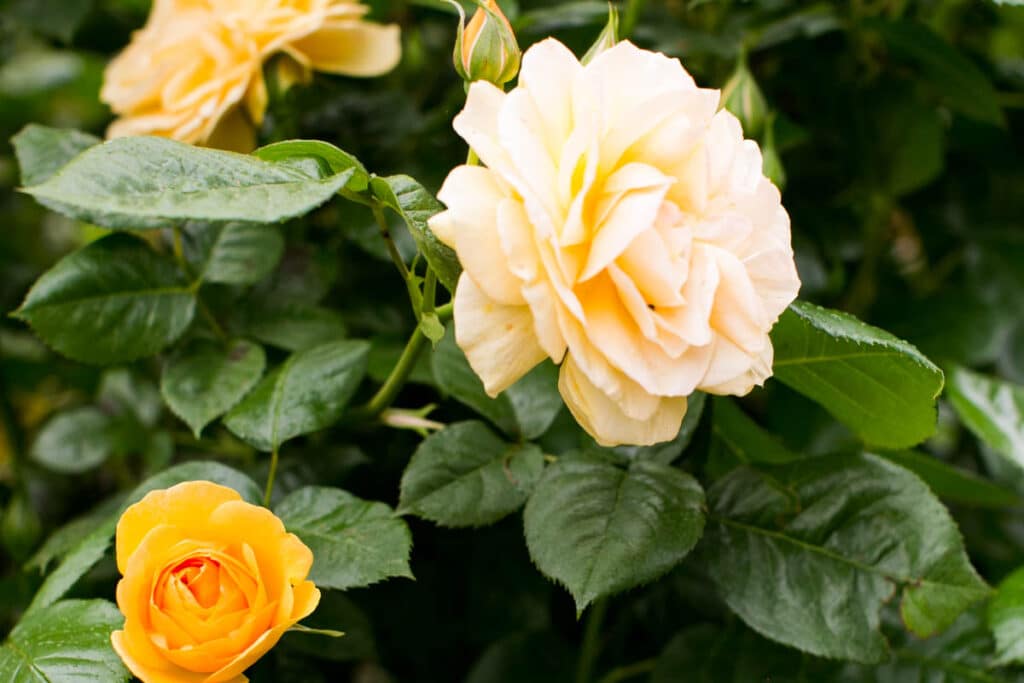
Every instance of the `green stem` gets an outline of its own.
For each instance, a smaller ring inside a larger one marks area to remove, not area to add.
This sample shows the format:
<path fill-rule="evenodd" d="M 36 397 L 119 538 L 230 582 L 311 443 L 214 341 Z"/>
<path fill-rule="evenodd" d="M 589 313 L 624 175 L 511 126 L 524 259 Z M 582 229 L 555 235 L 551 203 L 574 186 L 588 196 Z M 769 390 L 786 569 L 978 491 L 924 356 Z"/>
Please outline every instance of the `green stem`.
<path fill-rule="evenodd" d="M 204 319 L 210 327 L 215 335 L 221 342 L 228 342 L 228 336 L 203 300 L 197 296 L 196 299 L 198 308 Z"/>
<path fill-rule="evenodd" d="M 410 274 L 408 269 L 402 258 L 392 237 L 386 217 L 382 208 L 379 204 L 375 204 L 372 208 L 372 212 L 388 250 L 390 256 L 402 276 L 404 280 L 408 281 Z"/>
<path fill-rule="evenodd" d="M 435 313 L 442 322 L 445 322 L 453 316 L 453 302 L 450 302 L 435 309 Z"/>
<path fill-rule="evenodd" d="M 614 669 L 600 679 L 599 683 L 617 683 L 653 671 L 656 665 L 656 659 L 653 658 L 644 660 L 625 666 Z"/>
<path fill-rule="evenodd" d="M 381 387 L 365 406 L 352 412 L 354 417 L 370 419 L 377 417 L 380 413 L 391 405 L 404 385 L 415 365 L 428 340 L 417 325 L 398 361 Z"/>
<path fill-rule="evenodd" d="M 600 648 L 600 639 L 601 629 L 607 608 L 607 599 L 602 598 L 595 602 L 587 619 L 576 675 L 576 683 L 590 683 L 592 674 Z"/>
<path fill-rule="evenodd" d="M 271 500 L 279 459 L 279 448 L 276 444 L 271 451 L 271 461 L 264 496 L 264 507 L 270 507 Z"/>

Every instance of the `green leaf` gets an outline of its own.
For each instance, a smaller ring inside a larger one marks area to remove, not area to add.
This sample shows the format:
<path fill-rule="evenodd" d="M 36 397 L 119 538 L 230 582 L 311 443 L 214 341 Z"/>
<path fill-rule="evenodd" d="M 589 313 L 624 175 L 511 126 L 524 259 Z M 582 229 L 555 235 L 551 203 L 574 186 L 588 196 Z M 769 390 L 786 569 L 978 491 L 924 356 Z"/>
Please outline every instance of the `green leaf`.
<path fill-rule="evenodd" d="M 644 447 L 628 446 L 621 446 L 614 449 L 621 453 L 628 453 L 630 457 L 658 462 L 665 465 L 669 465 L 683 454 L 691 442 L 699 424 L 707 402 L 707 395 L 702 392 L 695 392 L 688 397 L 686 413 L 676 438 L 671 441 Z"/>
<path fill-rule="evenodd" d="M 347 331 L 345 323 L 340 313 L 332 309 L 298 301 L 261 302 L 256 300 L 245 307 L 240 326 L 245 335 L 272 346 L 290 351 L 302 351 L 329 342 L 345 338 Z"/>
<path fill-rule="evenodd" d="M 124 619 L 114 604 L 103 600 L 66 600 L 31 615 L 26 615 L 11 632 L 6 642 L 0 649 L 0 679 L 8 683 L 50 683 L 78 681 L 99 681 L 112 683 L 129 680 L 130 676 L 110 644 L 110 633 L 121 627 Z"/>
<path fill-rule="evenodd" d="M 522 506 L 543 472 L 544 460 L 542 452 L 532 444 L 514 445 L 501 440 L 481 422 L 464 422 L 451 425 L 425 439 L 413 455 L 402 477 L 399 513 L 416 515 L 450 527 L 482 526 L 494 523 Z"/>
<path fill-rule="evenodd" d="M 885 189 L 894 197 L 905 195 L 927 185 L 942 174 L 946 149 L 944 124 L 939 112 L 933 107 L 925 106 L 909 96 L 904 99 L 887 102 L 874 113 L 879 117 L 880 140 L 876 146 L 883 158 L 878 174 L 885 182 Z"/>
<path fill-rule="evenodd" d="M 263 279 L 272 272 L 280 260 L 284 250 L 284 240 L 277 226 L 235 222 L 220 224 L 213 224 L 202 222 L 191 222 L 186 226 L 184 243 L 186 256 L 194 269 L 196 278 L 204 282 L 246 285 L 255 283 Z"/>
<path fill-rule="evenodd" d="M 928 485 L 936 495 L 948 501 L 962 505 L 986 508 L 1007 508 L 1019 506 L 1023 501 L 1015 492 L 993 483 L 970 471 L 947 464 L 930 455 L 914 451 L 901 451 L 897 452 L 883 452 L 876 454 L 914 473 Z"/>
<path fill-rule="evenodd" d="M 107 520 L 113 513 L 121 508 L 121 502 L 120 497 L 114 497 L 105 501 L 94 509 L 83 515 L 74 519 L 58 529 L 49 536 L 43 544 L 25 564 L 26 569 L 35 569 L 42 573 L 46 571 L 52 562 L 62 559 L 80 543 L 84 537 L 91 533 L 95 528 Z"/>
<path fill-rule="evenodd" d="M 264 378 L 225 418 L 225 424 L 232 432 L 258 449 L 269 451 L 274 450 L 289 439 L 325 428 L 339 419 L 365 374 L 369 344 L 362 341 L 340 341 L 325 344 L 293 354 L 279 367 Z"/>
<path fill-rule="evenodd" d="M 370 188 L 374 196 L 382 203 L 397 212 L 406 223 L 419 249 L 438 278 L 453 293 L 461 271 L 461 266 L 454 251 L 436 237 L 427 224 L 428 219 L 445 209 L 425 188 L 414 179 L 405 175 L 396 175 L 384 178 L 374 177 L 370 183 Z"/>
<path fill-rule="evenodd" d="M 566 586 L 573 596 L 579 612 L 597 598 L 631 588 L 659 577 L 681 561 L 695 545 L 704 528 L 704 494 L 696 480 L 680 470 L 649 461 L 636 461 L 627 469 L 621 469 L 594 455 L 581 454 L 563 456 L 547 470 L 528 501 L 524 515 L 526 541 L 533 561 L 544 574 Z"/>
<path fill-rule="evenodd" d="M 799 302 L 792 305 L 782 316 L 771 333 L 775 351 L 774 376 L 792 388 L 819 403 L 869 444 L 896 449 L 915 445 L 933 434 L 936 422 L 936 398 L 943 386 L 943 373 L 913 346 L 879 329 L 869 326 L 846 314 Z"/>
<path fill-rule="evenodd" d="M 969 605 L 986 597 L 990 591 L 968 562 L 956 524 L 924 483 L 908 472 L 872 455 L 812 458 L 759 471 L 745 466 L 727 475 L 709 491 L 711 514 L 704 547 L 708 573 L 713 577 L 725 602 L 750 626 L 770 639 L 821 656 L 879 663 L 888 657 L 887 643 L 879 630 L 879 609 L 897 591 L 901 593 L 900 610 L 905 626 L 919 637 L 928 637 L 949 626 Z"/>
<path fill-rule="evenodd" d="M 964 424 L 980 440 L 1013 463 L 1019 469 L 1024 467 L 1024 387 L 976 373 L 961 367 L 954 367 L 950 373 L 948 392 L 950 402 Z"/>
<path fill-rule="evenodd" d="M 509 635 L 491 644 L 473 666 L 464 683 L 565 683 L 574 679 L 574 654 L 555 632 L 532 631 Z"/>
<path fill-rule="evenodd" d="M 412 537 L 404 521 L 396 517 L 392 509 L 383 503 L 362 500 L 340 489 L 323 487 L 306 487 L 290 494 L 275 507 L 275 512 L 282 520 L 288 530 L 296 534 L 313 551 L 314 563 L 309 577 L 317 586 L 342 590 L 367 586 L 392 577 L 412 577 L 409 562 Z"/>
<path fill-rule="evenodd" d="M 168 361 L 162 372 L 160 390 L 169 408 L 189 426 L 197 438 L 206 425 L 235 406 L 258 381 L 265 367 L 265 355 L 261 346 L 242 340 L 233 341 L 225 345 L 200 339 L 183 348 Z"/>
<path fill-rule="evenodd" d="M 291 631 L 283 641 L 283 646 L 309 656 L 332 661 L 349 661 L 369 659 L 376 659 L 377 654 L 371 621 L 362 610 L 342 593 L 337 591 L 326 591 L 322 595 L 316 611 L 302 623 L 303 630 Z M 329 636 L 313 632 L 307 629 L 328 630 L 341 630 L 345 637 L 336 640 Z"/>
<path fill-rule="evenodd" d="M 321 179 L 286 163 L 271 163 L 249 156 L 198 147 L 158 137 L 126 137 L 112 140 L 87 150 L 45 182 L 24 189 L 41 203 L 70 217 L 117 229 L 139 229 L 173 227 L 189 220 L 270 223 L 283 221 L 309 212 L 327 201 L 350 180 L 354 169 Z"/>
<path fill-rule="evenodd" d="M 890 21 L 876 19 L 867 21 L 867 26 L 876 31 L 882 36 L 891 50 L 905 59 L 916 64 L 933 90 L 942 96 L 950 107 L 969 117 L 998 126 L 1005 126 L 1005 118 L 999 104 L 996 90 L 986 75 L 966 57 L 935 33 L 924 23 L 910 20 Z"/>
<path fill-rule="evenodd" d="M 265 161 L 290 164 L 302 169 L 310 176 L 325 178 L 353 169 L 353 172 L 345 188 L 356 193 L 365 191 L 369 184 L 369 175 L 362 163 L 355 157 L 331 144 L 317 140 L 289 140 L 268 145 L 256 150 L 253 155 Z"/>
<path fill-rule="evenodd" d="M 736 402 L 724 397 L 715 397 L 712 401 L 712 448 L 709 456 L 708 469 L 713 478 L 717 478 L 739 465 L 756 463 L 765 464 L 781 464 L 801 459 L 800 455 L 791 451 L 774 436 L 763 429 L 753 420 L 745 414 Z"/>
<path fill-rule="evenodd" d="M 59 129 L 30 123 L 11 139 L 21 171 L 21 180 L 23 185 L 35 185 L 45 181 L 76 156 L 87 149 L 102 142 L 98 137 L 72 129 Z"/>
<path fill-rule="evenodd" d="M 995 638 L 997 660 L 1000 665 L 1024 663 L 1024 569 L 1018 569 L 1000 584 L 995 595 L 989 604 L 987 614 L 988 624 Z"/>
<path fill-rule="evenodd" d="M 492 398 L 487 395 L 481 381 L 469 365 L 464 354 L 454 341 L 454 327 L 450 325 L 445 336 L 435 349 L 431 357 L 431 364 L 436 384 L 440 389 L 487 418 L 507 434 L 528 439 L 537 438 L 546 431 L 562 408 L 563 403 L 557 388 L 557 368 L 551 363 L 543 363 L 539 365 L 497 397 Z"/>
<path fill-rule="evenodd" d="M 53 471 L 65 474 L 79 474 L 98 467 L 112 455 L 127 453 L 140 443 L 138 430 L 133 430 L 130 423 L 107 414 L 96 407 L 86 406 L 57 414 L 44 425 L 32 446 L 31 454 L 33 459 Z"/>
<path fill-rule="evenodd" d="M 26 616 L 50 605 L 58 600 L 105 555 L 111 544 L 118 520 L 125 509 L 141 499 L 150 491 L 167 488 L 186 481 L 205 480 L 233 488 L 247 501 L 257 504 L 262 500 L 262 492 L 250 478 L 231 468 L 216 462 L 194 461 L 174 466 L 148 479 L 131 491 L 116 512 L 105 519 L 66 555 L 54 571 L 48 575 L 25 612 Z"/>
<path fill-rule="evenodd" d="M 100 364 L 120 363 L 155 354 L 181 336 L 193 318 L 195 307 L 195 296 L 182 281 L 174 262 L 155 253 L 142 240 L 123 234 L 114 234 L 94 242 L 64 258 L 37 280 L 15 316 L 28 322 L 42 339 L 57 351 L 78 361 Z"/>

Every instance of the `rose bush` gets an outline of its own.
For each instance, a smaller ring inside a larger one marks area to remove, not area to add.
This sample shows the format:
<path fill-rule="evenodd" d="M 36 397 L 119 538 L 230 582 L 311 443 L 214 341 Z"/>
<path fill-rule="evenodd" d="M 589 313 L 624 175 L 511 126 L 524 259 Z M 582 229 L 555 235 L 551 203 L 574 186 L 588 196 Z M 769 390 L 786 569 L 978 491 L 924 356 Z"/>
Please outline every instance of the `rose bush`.
<path fill-rule="evenodd" d="M 816 3 L 440 0 L 16 0 L 0 7 L 0 176 L 0 305 L 0 682 L 323 683 L 663 683 L 737 681 L 1019 683 L 1021 676 L 1024 365 L 1021 126 L 1022 9 L 1000 0 Z"/>

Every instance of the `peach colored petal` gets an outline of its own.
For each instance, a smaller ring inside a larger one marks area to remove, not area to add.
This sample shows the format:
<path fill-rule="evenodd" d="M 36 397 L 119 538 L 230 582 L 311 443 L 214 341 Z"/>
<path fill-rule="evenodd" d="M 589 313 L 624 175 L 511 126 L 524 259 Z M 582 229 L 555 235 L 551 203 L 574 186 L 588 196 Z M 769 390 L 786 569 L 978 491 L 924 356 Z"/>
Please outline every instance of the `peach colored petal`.
<path fill-rule="evenodd" d="M 353 21 L 324 27 L 292 43 L 291 48 L 305 57 L 315 70 L 350 76 L 379 76 L 392 70 L 398 63 L 401 57 L 400 31 L 398 25 L 382 25 L 369 22 Z"/>

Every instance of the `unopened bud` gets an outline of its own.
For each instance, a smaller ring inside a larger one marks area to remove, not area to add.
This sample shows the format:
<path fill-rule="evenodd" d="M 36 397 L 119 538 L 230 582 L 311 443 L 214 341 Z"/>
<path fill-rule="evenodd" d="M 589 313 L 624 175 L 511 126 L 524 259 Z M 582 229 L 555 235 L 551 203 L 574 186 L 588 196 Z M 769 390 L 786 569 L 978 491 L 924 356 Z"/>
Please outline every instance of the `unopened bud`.
<path fill-rule="evenodd" d="M 619 41 L 618 32 L 619 25 L 617 9 L 609 3 L 609 13 L 607 23 L 597 39 L 588 50 L 581 60 L 582 65 L 589 64 L 597 55 L 612 47 Z"/>
<path fill-rule="evenodd" d="M 467 25 L 462 7 L 453 2 L 459 9 L 460 21 L 454 54 L 455 69 L 467 83 L 482 80 L 501 86 L 514 78 L 519 72 L 521 53 L 511 25 L 495 0 L 477 0 L 479 7 Z"/>
<path fill-rule="evenodd" d="M 722 90 L 722 98 L 723 106 L 740 120 L 746 137 L 758 137 L 762 130 L 767 108 L 765 97 L 747 66 L 745 57 L 741 56 L 740 60 L 733 74 Z"/>

